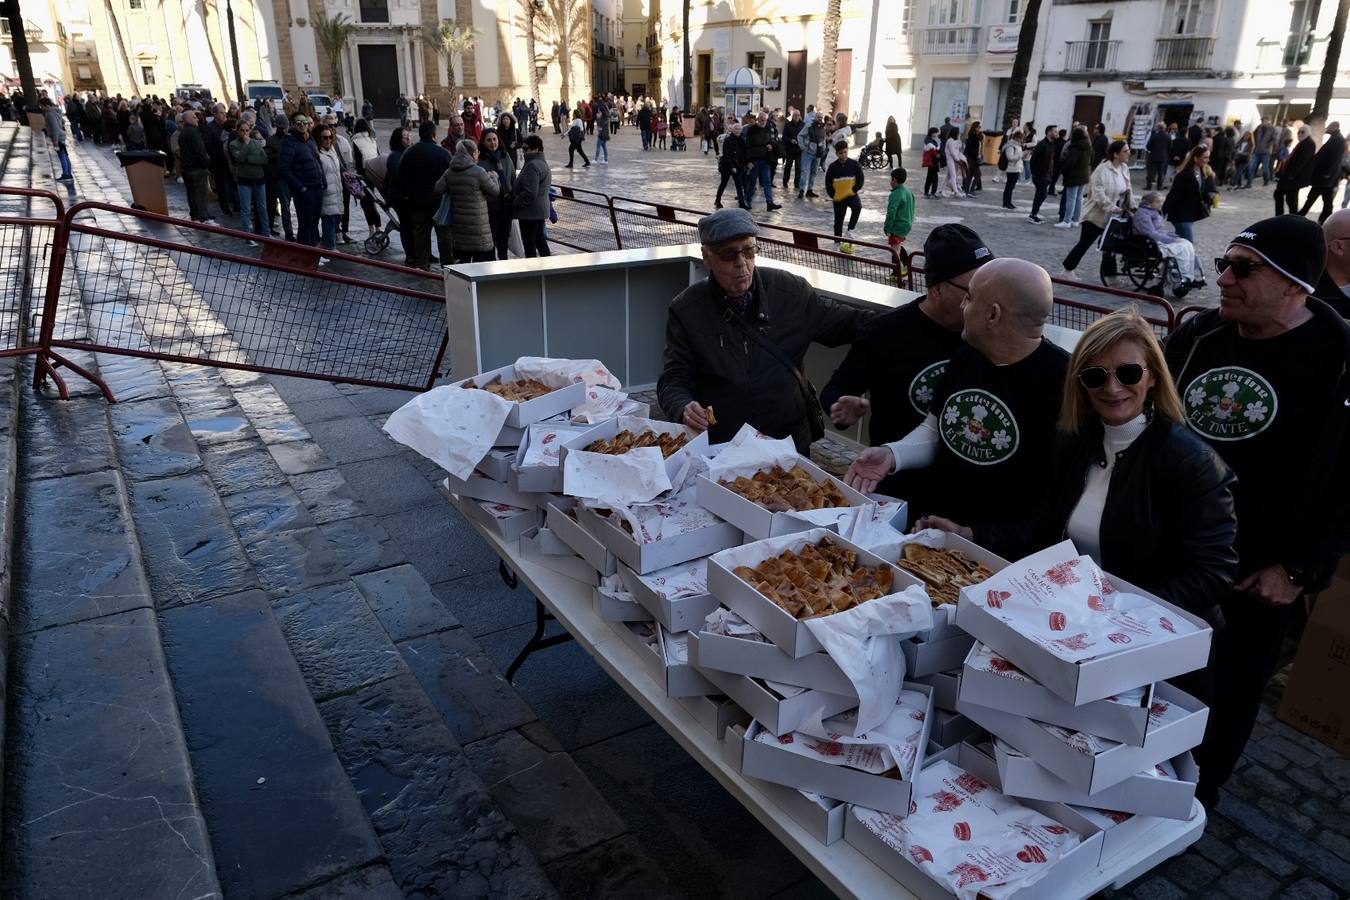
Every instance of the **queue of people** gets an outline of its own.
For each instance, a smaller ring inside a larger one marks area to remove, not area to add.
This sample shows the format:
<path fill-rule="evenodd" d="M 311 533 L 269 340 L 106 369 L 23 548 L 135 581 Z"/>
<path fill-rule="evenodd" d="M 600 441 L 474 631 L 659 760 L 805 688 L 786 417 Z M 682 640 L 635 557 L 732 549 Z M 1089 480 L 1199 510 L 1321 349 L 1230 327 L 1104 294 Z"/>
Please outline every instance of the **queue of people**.
<path fill-rule="evenodd" d="M 965 225 L 940 225 L 925 242 L 929 291 L 911 304 L 878 316 L 822 297 L 796 276 L 755 267 L 757 229 L 745 211 L 730 208 L 702 219 L 698 227 L 708 276 L 672 301 L 658 399 L 666 415 L 723 442 L 746 423 L 773 437 L 792 437 L 802 453 L 823 430 L 823 418 L 844 429 L 870 414 L 869 442 L 845 475 L 852 487 L 905 498 L 917 525 L 957 532 L 1005 556 L 1020 557 L 1068 537 L 1105 568 L 1204 619 L 1216 628 L 1210 665 L 1177 681 L 1211 707 L 1207 737 L 1195 754 L 1202 771 L 1197 797 L 1212 809 L 1250 734 L 1296 599 L 1326 586 L 1350 541 L 1350 326 L 1321 295 L 1344 306 L 1350 294 L 1350 212 L 1330 217 L 1324 228 L 1294 214 L 1262 220 L 1237 233 L 1216 263 L 1221 306 L 1192 317 L 1161 344 L 1148 323 L 1129 310 L 1105 316 L 1086 329 L 1070 355 L 1045 336 L 1054 301 L 1048 272 L 1030 262 L 999 257 Z M 801 366 L 811 341 L 851 347 L 817 400 Z M 1158 193 L 1151 191 L 1145 203 L 1157 213 Z"/>

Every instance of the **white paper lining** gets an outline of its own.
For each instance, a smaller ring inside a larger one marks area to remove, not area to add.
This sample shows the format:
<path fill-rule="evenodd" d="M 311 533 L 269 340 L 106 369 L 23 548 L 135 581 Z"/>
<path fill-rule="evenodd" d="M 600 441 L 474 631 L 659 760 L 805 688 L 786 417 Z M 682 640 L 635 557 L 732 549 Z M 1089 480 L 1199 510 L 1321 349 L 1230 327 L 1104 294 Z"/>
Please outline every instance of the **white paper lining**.
<path fill-rule="evenodd" d="M 909 817 L 904 818 L 855 806 L 852 814 L 881 841 L 914 863 L 923 872 L 963 900 L 973 900 L 978 896 L 1000 899 L 1034 883 L 1051 871 L 1053 865 L 1082 840 L 1076 832 L 1000 793 L 979 778 L 943 760 L 932 763 L 918 774 Z"/>
<path fill-rule="evenodd" d="M 464 389 L 457 386 L 441 386 L 416 396 L 390 415 L 383 430 L 397 441 L 413 449 L 459 479 L 467 479 L 478 463 L 492 447 L 513 406 L 510 402 L 485 391 Z"/>
<path fill-rule="evenodd" d="M 778 737 L 761 728 L 755 740 L 809 758 L 878 775 L 897 769 L 902 780 L 911 780 L 920 755 L 919 744 L 927 714 L 928 696 L 917 691 L 901 691 L 897 703 L 885 721 L 869 731 L 856 735 L 856 711 L 850 711 L 821 722 L 806 723 L 801 730 Z"/>
<path fill-rule="evenodd" d="M 1079 554 L 1068 540 L 1007 566 L 978 588 L 979 601 L 994 616 L 1062 660 L 1075 663 L 1157 643 L 1198 631 L 1196 626 L 1145 597 L 1116 591 L 1090 557 Z"/>

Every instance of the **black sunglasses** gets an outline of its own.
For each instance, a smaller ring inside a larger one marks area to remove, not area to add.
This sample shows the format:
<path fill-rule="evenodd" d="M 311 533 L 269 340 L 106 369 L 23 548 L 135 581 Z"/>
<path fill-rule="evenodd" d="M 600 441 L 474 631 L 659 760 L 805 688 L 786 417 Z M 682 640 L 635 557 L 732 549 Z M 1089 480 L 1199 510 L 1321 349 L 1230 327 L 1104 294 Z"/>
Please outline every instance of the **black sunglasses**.
<path fill-rule="evenodd" d="M 1112 371 L 1100 366 L 1087 367 L 1079 372 L 1078 377 L 1081 385 L 1088 390 L 1099 390 L 1106 386 L 1109 376 L 1113 374 L 1119 384 L 1127 387 L 1139 384 L 1146 369 L 1142 364 L 1132 363 L 1126 363 L 1118 366 Z"/>
<path fill-rule="evenodd" d="M 712 251 L 713 255 L 722 261 L 727 263 L 734 262 L 738 256 L 743 257 L 748 260 L 756 259 L 757 249 L 756 245 L 752 244 L 741 248 L 734 248 Z"/>
<path fill-rule="evenodd" d="M 1221 275 L 1231 268 L 1238 279 L 1244 279 L 1250 276 L 1255 269 L 1265 266 L 1267 263 L 1249 260 L 1235 260 L 1224 257 L 1215 257 L 1214 262 L 1216 272 Z"/>

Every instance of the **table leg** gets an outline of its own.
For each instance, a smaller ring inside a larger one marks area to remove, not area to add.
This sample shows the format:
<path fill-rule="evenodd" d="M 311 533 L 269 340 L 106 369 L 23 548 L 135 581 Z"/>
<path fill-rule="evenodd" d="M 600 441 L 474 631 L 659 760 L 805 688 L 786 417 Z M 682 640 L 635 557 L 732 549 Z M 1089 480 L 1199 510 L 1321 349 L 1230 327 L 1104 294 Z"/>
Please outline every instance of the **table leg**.
<path fill-rule="evenodd" d="M 536 598 L 535 603 L 535 631 L 505 672 L 505 681 L 512 683 L 516 673 L 530 655 L 537 651 L 573 640 L 572 633 L 565 631 L 560 634 L 544 637 L 547 622 L 555 618 Z M 506 569 L 504 563 L 502 567 L 504 581 Z"/>

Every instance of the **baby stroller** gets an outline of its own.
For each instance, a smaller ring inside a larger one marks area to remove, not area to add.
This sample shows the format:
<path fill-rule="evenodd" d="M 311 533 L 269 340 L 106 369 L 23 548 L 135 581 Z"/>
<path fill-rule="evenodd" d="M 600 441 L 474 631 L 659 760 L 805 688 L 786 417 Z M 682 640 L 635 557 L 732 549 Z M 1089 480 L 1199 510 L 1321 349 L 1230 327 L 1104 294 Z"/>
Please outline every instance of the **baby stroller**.
<path fill-rule="evenodd" d="M 378 255 L 388 248 L 390 241 L 390 235 L 400 230 L 401 227 L 393 208 L 384 197 L 381 190 L 375 183 L 373 178 L 363 179 L 366 191 L 384 215 L 384 222 L 381 228 L 373 230 L 364 243 L 364 249 L 368 255 Z"/>
<path fill-rule="evenodd" d="M 681 122 L 677 122 L 670 127 L 669 135 L 671 140 L 670 148 L 671 152 L 687 150 L 685 133 Z"/>

